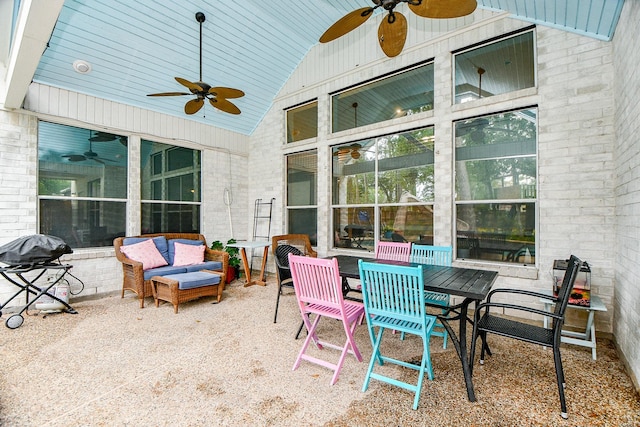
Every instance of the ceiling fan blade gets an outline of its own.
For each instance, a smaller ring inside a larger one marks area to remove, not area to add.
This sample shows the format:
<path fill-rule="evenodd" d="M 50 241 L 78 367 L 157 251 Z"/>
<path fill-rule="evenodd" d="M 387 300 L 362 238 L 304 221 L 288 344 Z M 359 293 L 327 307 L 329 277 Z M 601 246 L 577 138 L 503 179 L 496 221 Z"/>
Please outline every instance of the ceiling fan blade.
<path fill-rule="evenodd" d="M 71 162 L 77 162 L 87 160 L 87 159 L 85 156 L 81 155 L 77 155 L 73 154 L 75 155 L 63 155 L 60 157 L 66 158 Z"/>
<path fill-rule="evenodd" d="M 423 17 L 440 19 L 461 17 L 471 14 L 476 9 L 477 5 L 476 0 L 450 0 L 446 1 L 438 0 L 424 0 L 418 5 L 408 4 L 409 8 L 416 14 Z"/>
<path fill-rule="evenodd" d="M 192 95 L 192 93 L 176 92 L 167 92 L 165 93 L 161 93 L 149 94 L 146 96 L 175 96 L 188 95 Z"/>
<path fill-rule="evenodd" d="M 175 77 L 175 80 L 181 84 L 189 89 L 192 93 L 201 92 L 203 91 L 203 88 L 198 85 L 187 80 L 179 77 Z"/>
<path fill-rule="evenodd" d="M 334 40 L 344 35 L 353 30 L 365 22 L 372 14 L 374 8 L 370 7 L 365 7 L 349 13 L 337 21 L 323 33 L 319 40 L 322 43 L 326 43 Z"/>
<path fill-rule="evenodd" d="M 213 95 L 220 98 L 237 98 L 242 97 L 246 94 L 242 90 L 224 87 L 213 87 L 209 89 L 209 94 Z"/>
<path fill-rule="evenodd" d="M 223 98 L 217 98 L 215 99 L 211 99 L 209 100 L 212 106 L 220 110 L 228 113 L 237 115 L 241 113 L 240 109 L 229 101 Z"/>
<path fill-rule="evenodd" d="M 406 18 L 400 12 L 393 12 L 383 19 L 378 29 L 378 40 L 381 48 L 388 57 L 396 57 L 402 50 L 406 40 L 408 24 Z"/>
<path fill-rule="evenodd" d="M 190 115 L 194 114 L 200 110 L 204 104 L 204 99 L 202 98 L 197 98 L 192 100 L 191 100 L 186 103 L 184 109 L 185 113 Z"/>

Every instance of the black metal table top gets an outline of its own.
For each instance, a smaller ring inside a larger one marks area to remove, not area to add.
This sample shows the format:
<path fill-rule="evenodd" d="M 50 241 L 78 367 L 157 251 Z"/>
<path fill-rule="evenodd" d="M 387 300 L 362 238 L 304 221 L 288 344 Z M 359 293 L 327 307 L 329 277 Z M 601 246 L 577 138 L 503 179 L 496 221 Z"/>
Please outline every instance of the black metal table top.
<path fill-rule="evenodd" d="M 490 290 L 498 275 L 497 271 L 455 267 L 440 266 L 384 260 L 378 260 L 370 258 L 362 258 L 357 256 L 343 255 L 334 256 L 338 260 L 339 270 L 342 277 L 359 279 L 358 260 L 361 259 L 368 262 L 379 262 L 391 264 L 411 266 L 419 265 L 423 265 L 425 290 L 450 294 L 479 301 L 483 300 Z"/>

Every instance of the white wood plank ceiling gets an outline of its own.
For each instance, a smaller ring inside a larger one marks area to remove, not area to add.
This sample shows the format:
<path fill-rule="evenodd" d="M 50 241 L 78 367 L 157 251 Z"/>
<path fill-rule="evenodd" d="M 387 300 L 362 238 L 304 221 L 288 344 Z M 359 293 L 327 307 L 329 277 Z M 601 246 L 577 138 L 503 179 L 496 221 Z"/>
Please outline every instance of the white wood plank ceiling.
<path fill-rule="evenodd" d="M 194 13 L 201 11 L 207 16 L 203 26 L 203 80 L 213 86 L 224 86 L 242 89 L 247 96 L 232 101 L 243 111 L 237 116 L 216 111 L 208 103 L 201 111 L 187 118 L 244 134 L 251 134 L 271 105 L 273 99 L 296 67 L 328 27 L 348 12 L 371 4 L 370 0 L 283 0 L 275 1 L 253 0 L 231 1 L 178 0 L 167 2 L 152 0 L 65 0 L 62 10 L 33 77 L 33 81 L 184 118 L 183 106 L 190 96 L 162 97 L 146 97 L 149 93 L 182 91 L 186 90 L 173 79 L 177 76 L 196 82 L 199 77 L 199 26 Z M 624 0 L 479 0 L 478 7 L 501 12 L 507 11 L 524 20 L 559 28 L 606 40 L 612 37 Z M 75 60 L 83 60 L 91 64 L 91 72 L 87 74 L 76 73 L 72 65 Z M 400 5 L 397 10 L 409 15 L 406 5 Z M 371 19 L 364 25 L 376 25 Z"/>

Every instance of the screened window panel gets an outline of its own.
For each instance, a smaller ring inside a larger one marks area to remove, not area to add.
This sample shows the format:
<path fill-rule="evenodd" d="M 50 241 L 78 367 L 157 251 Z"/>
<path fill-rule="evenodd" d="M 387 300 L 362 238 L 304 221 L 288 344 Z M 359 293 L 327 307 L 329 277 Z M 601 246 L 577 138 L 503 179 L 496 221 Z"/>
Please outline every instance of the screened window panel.
<path fill-rule="evenodd" d="M 40 121 L 38 125 L 38 169 L 39 233 L 59 235 L 72 247 L 111 246 L 114 237 L 124 234 L 127 193 L 127 170 L 128 166 L 127 137 L 76 127 Z"/>
<path fill-rule="evenodd" d="M 535 68 L 534 31 L 527 32 L 481 46 L 455 55 L 455 103 L 462 103 L 531 87 L 535 87 Z"/>
<path fill-rule="evenodd" d="M 433 126 L 412 131 L 384 136 L 338 146 L 332 148 L 333 158 L 332 162 L 333 184 L 332 190 L 334 246 L 366 250 L 374 250 L 376 240 L 405 241 L 420 243 L 433 242 L 433 208 L 431 203 L 434 199 L 434 137 Z"/>
<path fill-rule="evenodd" d="M 287 143 L 295 142 L 311 138 L 317 137 L 318 123 L 318 105 L 316 101 L 286 110 Z"/>
<path fill-rule="evenodd" d="M 287 198 L 287 233 L 294 234 L 308 234 L 312 245 L 317 245 L 317 150 L 312 150 L 286 156 Z"/>
<path fill-rule="evenodd" d="M 403 72 L 368 83 L 336 94 L 332 96 L 332 133 L 381 122 L 433 109 L 434 79 L 433 63 L 428 63 Z"/>
<path fill-rule="evenodd" d="M 537 178 L 537 108 L 530 108 L 454 122 L 456 149 L 455 175 L 456 193 L 456 252 L 458 258 L 525 264 L 535 264 L 536 242 Z"/>

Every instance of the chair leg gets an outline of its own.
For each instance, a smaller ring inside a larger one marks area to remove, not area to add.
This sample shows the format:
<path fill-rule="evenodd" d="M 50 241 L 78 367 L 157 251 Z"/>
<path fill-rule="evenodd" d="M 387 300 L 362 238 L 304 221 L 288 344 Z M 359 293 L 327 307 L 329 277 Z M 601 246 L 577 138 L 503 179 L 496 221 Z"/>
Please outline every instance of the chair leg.
<path fill-rule="evenodd" d="M 277 322 L 277 318 L 279 303 L 280 298 L 282 290 L 282 286 L 280 285 L 279 285 L 278 289 L 276 305 L 275 308 L 274 319 L 273 323 L 275 323 Z"/>
<path fill-rule="evenodd" d="M 307 348 L 313 339 L 319 349 L 322 349 L 322 345 L 318 341 L 317 334 L 316 336 L 315 330 L 319 321 L 321 316 L 318 315 L 315 320 L 311 323 L 308 317 L 307 312 L 303 316 L 304 325 L 307 327 L 308 334 L 297 357 L 292 370 L 296 370 L 299 366 L 305 353 Z"/>
<path fill-rule="evenodd" d="M 429 380 L 433 380 L 433 370 L 431 362 L 428 336 L 427 339 L 423 338 L 423 352 L 418 378 L 414 400 L 412 408 L 413 410 L 417 410 L 421 393 L 425 370 L 426 370 Z"/>
<path fill-rule="evenodd" d="M 477 321 L 474 321 L 474 325 L 472 333 L 469 363 L 470 373 L 471 377 L 473 374 L 473 369 L 475 357 L 476 346 L 477 338 L 478 338 L 477 334 L 476 325 Z"/>
<path fill-rule="evenodd" d="M 300 324 L 300 325 L 295 336 L 296 341 L 299 337 L 300 333 L 301 333 L 304 326 L 304 322 L 302 321 Z"/>
<path fill-rule="evenodd" d="M 564 389 L 565 384 L 563 368 L 560 352 L 559 346 L 554 346 L 553 352 L 554 354 L 554 358 L 558 388 L 561 406 L 561 416 L 564 420 L 568 418 Z"/>
<path fill-rule="evenodd" d="M 372 343 L 373 347 L 372 354 L 367 371 L 362 389 L 362 392 L 365 392 L 368 388 L 373 370 L 376 360 L 378 361 L 381 366 L 383 362 L 380 352 L 380 345 L 382 338 L 384 328 L 380 328 L 378 332 L 377 336 Z"/>
<path fill-rule="evenodd" d="M 357 347 L 353 333 L 360 317 L 352 321 L 351 325 L 347 325 L 346 321 L 343 323 L 346 336 L 346 340 L 341 353 L 339 360 L 337 364 L 330 384 L 333 385 L 337 382 L 340 371 L 346 357 L 350 351 L 351 348 L 351 351 L 359 362 L 362 362 L 362 357 Z"/>

